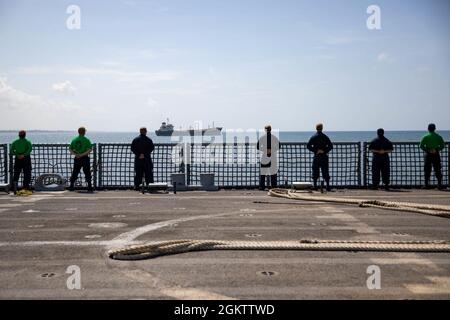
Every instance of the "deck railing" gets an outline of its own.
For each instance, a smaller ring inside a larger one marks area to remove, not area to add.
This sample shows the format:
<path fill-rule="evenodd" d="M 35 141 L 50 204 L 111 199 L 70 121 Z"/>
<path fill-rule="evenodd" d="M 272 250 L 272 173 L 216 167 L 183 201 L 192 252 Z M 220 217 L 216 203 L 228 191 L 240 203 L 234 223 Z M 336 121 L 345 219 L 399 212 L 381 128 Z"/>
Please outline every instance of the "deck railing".
<path fill-rule="evenodd" d="M 185 173 L 188 185 L 200 185 L 200 173 L 215 173 L 215 183 L 222 188 L 254 188 L 258 186 L 260 169 L 259 154 L 254 143 L 239 143 L 183 144 L 167 143 L 165 144 L 155 144 L 155 150 L 152 154 L 154 166 L 154 177 L 156 182 L 169 182 L 172 173 Z M 94 145 L 91 157 L 91 170 L 95 187 L 102 189 L 132 188 L 134 179 L 134 156 L 131 152 L 129 144 L 100 144 Z M 346 188 L 366 187 L 372 183 L 371 163 L 372 155 L 368 148 L 368 143 L 350 142 L 336 142 L 330 154 L 330 173 L 332 186 Z M 396 142 L 391 157 L 391 185 L 399 187 L 417 187 L 423 185 L 424 181 L 423 167 L 424 157 L 418 143 L 410 142 Z M 306 143 L 282 143 L 278 155 L 278 185 L 289 185 L 295 181 L 311 181 L 311 168 L 313 156 L 306 148 Z M 72 171 L 73 159 L 66 144 L 34 144 L 32 155 L 32 185 L 38 176 L 45 173 L 58 173 L 68 180 Z M 7 145 L 0 145 L 0 183 L 12 182 L 13 166 L 13 155 L 8 154 Z M 441 152 L 443 179 L 445 185 L 449 184 L 450 143 L 446 143 L 445 149 Z M 86 186 L 82 172 L 77 186 Z M 432 183 L 437 183 L 433 176 Z"/>
<path fill-rule="evenodd" d="M 419 148 L 419 143 L 409 142 L 396 142 L 394 145 L 394 152 L 390 155 L 391 185 L 399 187 L 416 187 L 423 186 L 425 181 L 424 172 L 424 152 Z M 372 154 L 368 149 L 369 143 L 363 143 L 364 157 L 364 187 L 372 182 Z M 444 150 L 440 153 L 442 166 L 443 180 L 444 185 L 449 185 L 449 158 L 450 143 L 446 143 Z M 436 184 L 437 182 L 434 174 L 432 173 L 431 183 Z"/>
<path fill-rule="evenodd" d="M 0 147 L 0 183 L 8 183 L 8 163 L 7 148 L 7 144 L 1 144 Z"/>

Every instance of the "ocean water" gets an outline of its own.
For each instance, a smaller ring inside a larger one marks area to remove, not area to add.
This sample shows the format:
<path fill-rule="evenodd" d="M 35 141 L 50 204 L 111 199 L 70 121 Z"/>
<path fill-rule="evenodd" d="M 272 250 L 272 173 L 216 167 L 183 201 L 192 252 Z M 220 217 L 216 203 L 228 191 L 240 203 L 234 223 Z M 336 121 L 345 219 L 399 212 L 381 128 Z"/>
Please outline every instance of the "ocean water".
<path fill-rule="evenodd" d="M 167 137 L 157 136 L 153 133 L 148 133 L 155 143 L 176 143 L 184 141 L 187 142 L 217 142 L 219 143 L 226 142 L 230 143 L 235 141 L 240 142 L 256 142 L 261 132 L 237 132 L 224 130 L 220 136 L 210 137 L 196 137 L 192 141 L 190 137 Z M 77 133 L 70 131 L 27 131 L 27 138 L 36 144 L 55 144 L 68 143 Z M 132 139 L 139 134 L 135 132 L 94 132 L 87 132 L 87 137 L 94 143 L 131 143 Z M 331 131 L 326 133 L 333 142 L 362 142 L 369 141 L 376 137 L 376 133 L 371 131 Z M 386 136 L 393 142 L 419 142 L 421 138 L 427 131 L 387 131 Z M 286 131 L 277 133 L 281 142 L 307 142 L 314 132 Z M 10 143 L 17 138 L 17 131 L 0 131 L 0 144 Z M 450 141 L 450 130 L 446 130 L 437 132 L 444 137 L 444 141 Z"/>

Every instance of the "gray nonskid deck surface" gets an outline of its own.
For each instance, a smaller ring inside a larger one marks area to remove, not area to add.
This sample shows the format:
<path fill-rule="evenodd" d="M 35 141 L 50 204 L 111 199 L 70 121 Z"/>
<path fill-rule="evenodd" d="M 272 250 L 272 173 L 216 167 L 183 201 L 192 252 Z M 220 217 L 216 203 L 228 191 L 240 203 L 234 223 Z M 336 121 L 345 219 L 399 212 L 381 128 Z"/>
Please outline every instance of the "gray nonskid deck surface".
<path fill-rule="evenodd" d="M 340 239 L 355 240 L 450 240 L 450 220 L 418 214 L 322 203 L 297 201 L 269 197 L 266 192 L 242 190 L 231 191 L 213 192 L 189 192 L 174 194 L 142 194 L 129 191 L 106 191 L 93 194 L 61 192 L 48 194 L 36 193 L 30 197 L 16 197 L 4 194 L 0 196 L 0 298 L 7 299 L 39 298 L 62 299 L 309 299 L 450 299 L 450 254 L 440 253 L 317 252 L 305 251 L 216 251 L 194 252 L 140 261 L 111 261 L 105 254 L 108 248 L 124 246 L 135 241 L 151 241 L 181 239 L 256 240 Z M 333 196 L 353 197 L 450 205 L 450 192 L 406 190 L 400 192 L 373 192 L 357 190 L 334 191 Z M 65 270 L 72 265 L 78 266 L 81 271 L 82 290 L 68 290 L 66 283 L 69 276 Z M 369 276 L 367 267 L 377 265 L 381 271 L 381 290 L 369 290 L 366 283 Z"/>

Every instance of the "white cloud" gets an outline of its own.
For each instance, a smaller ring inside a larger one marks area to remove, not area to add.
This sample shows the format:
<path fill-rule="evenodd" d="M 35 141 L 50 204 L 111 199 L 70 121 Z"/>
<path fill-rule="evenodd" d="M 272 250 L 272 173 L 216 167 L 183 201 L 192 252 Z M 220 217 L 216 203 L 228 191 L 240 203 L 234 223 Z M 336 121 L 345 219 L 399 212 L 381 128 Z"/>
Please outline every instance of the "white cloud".
<path fill-rule="evenodd" d="M 386 52 L 382 52 L 378 54 L 377 59 L 378 62 L 392 62 L 394 61 L 392 57 L 388 54 Z"/>
<path fill-rule="evenodd" d="M 321 54 L 316 57 L 320 60 L 334 60 L 336 59 L 334 55 L 326 54 Z"/>
<path fill-rule="evenodd" d="M 63 81 L 65 82 L 57 83 L 53 84 L 52 87 L 53 90 L 64 94 L 73 94 L 76 90 L 76 89 L 72 84 L 70 81 Z"/>
<path fill-rule="evenodd" d="M 63 72 L 68 75 L 89 76 L 109 76 L 113 77 L 118 82 L 152 82 L 169 81 L 177 79 L 179 73 L 170 71 L 152 72 L 140 72 L 142 71 L 134 72 L 115 69 L 101 68 L 94 68 L 78 67 L 76 68 L 67 69 Z"/>
<path fill-rule="evenodd" d="M 420 67 L 418 67 L 417 66 L 416 71 L 419 73 L 423 74 L 431 72 L 431 68 L 424 66 Z"/>
<path fill-rule="evenodd" d="M 76 127 L 80 119 L 86 116 L 84 109 L 68 101 L 59 101 L 47 99 L 38 95 L 34 95 L 15 88 L 9 85 L 6 78 L 0 78 L 0 105 L 1 109 L 0 126 L 4 130 L 11 129 L 25 128 L 34 129 L 59 129 L 67 127 Z"/>
<path fill-rule="evenodd" d="M 169 81 L 177 79 L 179 75 L 179 72 L 169 71 L 148 72 L 142 71 L 131 71 L 120 68 L 107 67 L 103 68 L 81 67 L 51 68 L 53 67 L 38 67 L 34 66 L 32 67 L 26 67 L 18 68 L 17 73 L 24 75 L 26 75 L 60 74 L 74 76 L 109 76 L 118 82 L 152 82 Z M 55 87 L 54 90 L 59 91 L 61 83 Z M 65 88 L 71 88 L 66 83 Z"/>
<path fill-rule="evenodd" d="M 148 59 L 150 60 L 158 58 L 164 55 L 163 54 L 162 52 L 157 52 L 156 50 L 150 49 L 141 49 L 128 54 L 127 58 L 128 57 L 130 59 Z"/>
<path fill-rule="evenodd" d="M 139 49 L 133 50 L 128 50 L 124 52 L 119 52 L 115 55 L 127 61 L 144 60 L 151 60 L 163 58 L 174 57 L 188 53 L 186 51 L 172 48 L 161 48 L 157 49 L 153 48 L 143 48 Z"/>
<path fill-rule="evenodd" d="M 119 62 L 114 60 L 105 60 L 106 61 L 102 61 L 100 64 L 107 67 L 117 67 L 123 64 Z"/>
<path fill-rule="evenodd" d="M 379 55 L 378 53 L 377 60 L 380 61 L 386 61 L 388 57 L 386 53 L 380 53 Z"/>
<path fill-rule="evenodd" d="M 133 7 L 137 5 L 137 2 L 132 0 L 126 0 L 122 2 L 124 3 L 123 4 L 127 6 L 131 6 Z"/>
<path fill-rule="evenodd" d="M 368 41 L 366 39 L 358 37 L 348 36 L 333 36 L 335 37 L 330 37 L 324 40 L 324 43 L 327 45 L 346 45 L 356 43 Z"/>
<path fill-rule="evenodd" d="M 150 97 L 147 100 L 147 105 L 151 107 L 155 107 L 158 103 L 157 101 Z"/>
<path fill-rule="evenodd" d="M 151 10 L 157 13 L 163 13 L 169 10 L 170 9 L 166 6 L 161 5 L 157 3 L 151 2 L 145 2 L 133 0 L 124 0 L 122 3 L 126 6 L 131 7 L 133 8 L 138 6 L 139 5 L 146 4 L 144 5 L 150 6 Z"/>
<path fill-rule="evenodd" d="M 208 71 L 210 77 L 212 78 L 216 78 L 217 74 L 217 73 L 214 67 L 213 66 L 209 66 Z"/>
<path fill-rule="evenodd" d="M 45 75 L 50 74 L 55 72 L 54 69 L 51 68 L 46 66 L 29 66 L 27 67 L 20 67 L 17 69 L 17 73 L 23 75 Z"/>

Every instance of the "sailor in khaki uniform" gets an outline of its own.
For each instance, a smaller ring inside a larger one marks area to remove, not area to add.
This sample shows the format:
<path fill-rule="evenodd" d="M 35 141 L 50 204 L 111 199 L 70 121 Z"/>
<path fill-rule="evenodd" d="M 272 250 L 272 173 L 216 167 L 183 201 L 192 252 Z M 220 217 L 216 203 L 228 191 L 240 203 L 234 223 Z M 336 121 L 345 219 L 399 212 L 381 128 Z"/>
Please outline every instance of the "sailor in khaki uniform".
<path fill-rule="evenodd" d="M 257 148 L 261 155 L 260 162 L 261 166 L 260 171 L 260 178 L 259 189 L 264 191 L 265 187 L 265 182 L 266 176 L 271 176 L 271 188 L 277 188 L 278 158 L 278 152 L 280 148 L 280 143 L 278 138 L 271 133 L 271 126 L 267 125 L 265 128 L 266 133 L 260 138 L 257 144 Z"/>

